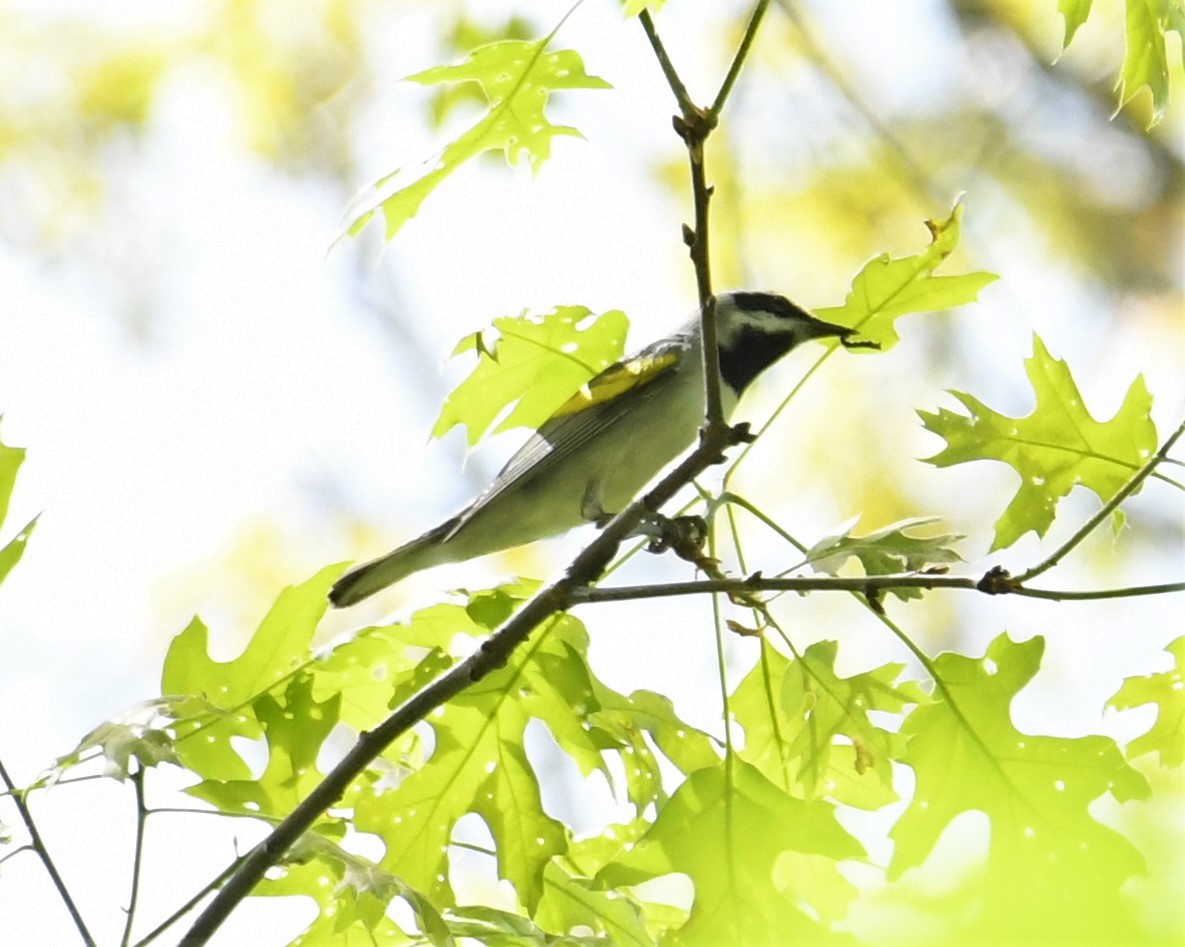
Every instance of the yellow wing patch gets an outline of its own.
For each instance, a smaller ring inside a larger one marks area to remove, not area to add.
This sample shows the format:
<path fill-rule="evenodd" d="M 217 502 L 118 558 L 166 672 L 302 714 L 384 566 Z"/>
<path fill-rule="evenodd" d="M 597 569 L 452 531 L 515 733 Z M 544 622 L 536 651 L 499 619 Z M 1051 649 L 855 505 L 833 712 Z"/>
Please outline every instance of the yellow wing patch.
<path fill-rule="evenodd" d="M 669 351 L 657 356 L 635 358 L 610 366 L 589 381 L 555 411 L 552 418 L 578 414 L 590 408 L 613 400 L 627 392 L 647 384 L 677 361 L 679 354 L 675 351 Z"/>

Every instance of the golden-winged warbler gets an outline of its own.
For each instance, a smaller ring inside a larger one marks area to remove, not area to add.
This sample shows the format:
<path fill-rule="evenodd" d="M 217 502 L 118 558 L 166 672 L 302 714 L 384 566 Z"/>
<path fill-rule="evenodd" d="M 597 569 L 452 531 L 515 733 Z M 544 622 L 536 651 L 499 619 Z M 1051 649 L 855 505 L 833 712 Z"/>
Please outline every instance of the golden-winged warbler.
<path fill-rule="evenodd" d="M 658 472 L 693 444 L 703 418 L 704 404 L 699 313 L 679 330 L 601 371 L 562 405 L 514 455 L 482 494 L 456 515 L 394 551 L 349 570 L 332 588 L 328 598 L 337 607 L 350 606 L 418 571 L 444 563 L 462 561 L 545 538 L 620 511 Z M 825 337 L 848 338 L 854 330 L 818 320 L 782 296 L 764 292 L 732 292 L 717 296 L 717 332 L 724 417 L 730 416 L 745 388 L 765 369 L 802 342 Z"/>

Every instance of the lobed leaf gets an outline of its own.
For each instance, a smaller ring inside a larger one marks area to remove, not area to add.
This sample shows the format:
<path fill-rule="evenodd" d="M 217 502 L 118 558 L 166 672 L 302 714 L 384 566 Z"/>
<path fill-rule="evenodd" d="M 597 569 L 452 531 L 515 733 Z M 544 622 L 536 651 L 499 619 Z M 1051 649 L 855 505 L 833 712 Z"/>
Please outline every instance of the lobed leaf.
<path fill-rule="evenodd" d="M 933 701 L 917 706 L 900 730 L 908 740 L 903 762 L 915 771 L 916 789 L 909 806 L 890 833 L 896 847 L 887 873 L 891 882 L 926 859 L 944 829 L 962 812 L 983 811 L 991 825 L 985 877 L 978 885 L 982 903 L 977 906 L 974 933 L 985 942 L 1122 942 L 1133 917 L 1120 890 L 1127 880 L 1145 870 L 1142 857 L 1126 838 L 1095 819 L 1088 807 L 1107 791 L 1121 801 L 1148 796 L 1147 782 L 1127 764 L 1113 740 L 1100 736 L 1073 738 L 1027 735 L 1017 730 L 1010 717 L 1010 702 L 1037 672 L 1044 646 L 1041 637 L 1017 644 L 1002 634 L 991 643 L 983 659 L 948 653 L 935 659 L 939 687 Z"/>
<path fill-rule="evenodd" d="M 454 356 L 474 350 L 479 358 L 471 374 L 450 393 L 430 434 L 438 438 L 457 425 L 465 425 L 469 445 L 475 445 L 502 414 L 494 433 L 517 427 L 537 428 L 586 382 L 621 356 L 629 321 L 619 309 L 595 316 L 583 306 L 560 306 L 543 316 L 504 317 L 493 320 L 497 336 L 491 342 L 481 332 L 465 337 L 453 352 Z"/>
<path fill-rule="evenodd" d="M 535 172 L 550 155 L 551 139 L 561 136 L 580 137 L 576 128 L 551 124 L 544 111 L 552 92 L 568 89 L 602 89 L 611 87 L 604 80 L 587 74 L 579 54 L 571 50 L 546 52 L 551 35 L 537 42 L 509 39 L 479 47 L 462 64 L 435 67 L 408 77 L 408 81 L 426 84 L 477 82 L 489 105 L 486 114 L 445 148 L 424 174 L 410 183 L 400 186 L 403 179 L 400 169 L 375 183 L 374 190 L 380 194 L 374 205 L 356 216 L 346 230 L 353 237 L 378 213 L 384 214 L 387 240 L 391 240 L 437 186 L 463 164 L 486 151 L 501 151 L 509 164 L 516 165 L 525 156 Z"/>
<path fill-rule="evenodd" d="M 15 448 L 0 442 L 0 527 L 4 523 L 7 513 L 17 474 L 26 457 L 26 450 L 22 448 Z"/>
<path fill-rule="evenodd" d="M 859 561 L 865 574 L 870 576 L 919 571 L 933 565 L 943 565 L 963 561 L 961 556 L 949 547 L 965 538 L 962 534 L 946 534 L 929 537 L 908 536 L 908 531 L 939 522 L 935 517 L 905 520 L 861 536 L 852 536 L 853 524 L 837 534 L 825 537 L 814 544 L 807 553 L 806 560 L 818 572 L 837 576 L 848 560 L 854 558 Z M 902 600 L 921 599 L 923 592 L 919 589 L 901 588 L 888 590 Z"/>
<path fill-rule="evenodd" d="M 717 760 L 706 737 L 679 721 L 664 700 L 644 693 L 625 698 L 597 680 L 587 665 L 588 636 L 581 622 L 563 614 L 538 631 L 527 647 L 512 657 L 506 666 L 474 685 L 428 719 L 435 740 L 429 757 L 394 781 L 374 780 L 350 793 L 358 830 L 376 833 L 388 846 L 380 867 L 399 876 L 440 905 L 452 904 L 448 851 L 456 823 L 467 813 L 480 815 L 494 839 L 499 875 L 513 884 L 521 902 L 532 911 L 544 894 L 544 874 L 550 859 L 569 850 L 567 829 L 543 810 L 537 774 L 523 743 L 528 722 L 535 718 L 547 725 L 557 744 L 586 773 L 598 771 L 610 778 L 603 754 L 617 753 L 626 772 L 627 794 L 637 811 L 663 800 L 660 766 L 642 735 L 653 732 L 660 745 L 678 731 L 676 755 L 685 766 Z M 471 596 L 470 606 L 437 606 L 417 614 L 393 636 L 415 647 L 443 650 L 458 632 L 478 634 L 482 629 L 475 616 L 496 625 L 527 589 L 505 587 Z"/>
<path fill-rule="evenodd" d="M 1034 336 L 1034 353 L 1025 365 L 1037 401 L 1033 412 L 1025 418 L 1012 418 L 993 411 L 969 393 L 951 392 L 967 411 L 966 415 L 942 409 L 935 413 L 918 411 L 926 429 L 947 440 L 947 447 L 925 461 L 940 467 L 986 459 L 1005 462 L 1021 477 L 1020 487 L 996 525 L 992 551 L 1009 546 L 1030 530 L 1043 537 L 1053 522 L 1058 501 L 1078 485 L 1092 489 L 1105 503 L 1157 449 L 1157 434 L 1150 416 L 1152 401 L 1141 375 L 1134 380 L 1120 408 L 1110 420 L 1100 423 L 1091 416 L 1065 362 L 1052 357 L 1039 337 Z"/>
<path fill-rule="evenodd" d="M 763 640 L 760 661 L 737 687 L 729 707 L 745 733 L 745 747 L 739 754 L 784 791 L 808 799 L 827 798 L 862 809 L 876 809 L 895 801 L 891 764 L 903 754 L 903 741 L 894 733 L 874 725 L 868 715 L 869 710 L 900 714 L 905 705 L 926 702 L 928 698 L 915 683 L 896 684 L 904 665 L 890 664 L 846 678 L 839 678 L 834 671 L 837 642 L 825 641 L 812 644 L 798 660 L 789 659 Z"/>
<path fill-rule="evenodd" d="M 1058 0 L 1058 9 L 1065 22 L 1065 27 L 1063 43 L 1063 49 L 1068 48 L 1076 32 L 1086 21 L 1090 12 L 1093 0 Z"/>
<path fill-rule="evenodd" d="M 1185 4 L 1180 0 L 1127 0 L 1125 19 L 1125 52 L 1117 92 L 1119 108 L 1123 107 L 1144 87 L 1148 87 L 1152 101 L 1152 116 L 1149 127 L 1161 121 L 1166 113 L 1169 95 L 1169 68 L 1165 34 L 1170 31 L 1177 32 L 1179 41 L 1185 42 Z"/>
<path fill-rule="evenodd" d="M 790 865 L 807 857 L 817 890 L 832 884 L 851 889 L 834 866 L 838 860 L 864 857 L 863 846 L 840 826 L 829 803 L 796 799 L 774 784 L 754 766 L 735 757 L 692 773 L 660 811 L 652 829 L 631 849 L 598 873 L 596 883 L 608 886 L 632 885 L 673 872 L 685 873 L 695 885 L 695 899 L 689 919 L 674 935 L 680 945 L 801 943 L 855 943 L 849 936 L 832 932 L 803 907 L 827 916 L 827 906 L 808 902 L 806 891 L 780 888 L 777 881 L 795 877 Z"/>
<path fill-rule="evenodd" d="M 197 617 L 171 642 L 162 669 L 162 694 L 171 698 L 197 697 L 226 713 L 216 717 L 199 717 L 178 725 L 178 752 L 183 764 L 198 774 L 212 780 L 242 780 L 250 777 L 250 769 L 230 743 L 232 735 L 257 740 L 264 732 L 252 705 L 256 698 L 281 684 L 309 660 L 309 647 L 318 623 L 326 610 L 328 588 L 342 571 L 339 564 L 321 570 L 303 584 L 283 590 L 238 657 L 222 663 L 209 657 L 207 626 Z"/>
<path fill-rule="evenodd" d="M 1157 751 L 1161 766 L 1176 767 L 1185 762 L 1185 636 L 1176 639 L 1164 649 L 1174 657 L 1174 667 L 1170 671 L 1144 676 L 1127 678 L 1116 694 L 1109 699 L 1106 705 L 1119 711 L 1150 704 L 1157 706 L 1157 717 L 1152 727 L 1127 745 L 1127 757 L 1131 759 Z"/>
<path fill-rule="evenodd" d="M 901 315 L 950 308 L 973 302 L 982 288 L 998 278 L 992 273 L 978 272 L 952 276 L 933 276 L 934 272 L 958 245 L 963 207 L 957 204 L 946 221 L 926 221 L 931 234 L 931 244 L 919 254 L 896 259 L 884 254 L 870 261 L 855 278 L 842 306 L 815 310 L 815 314 L 822 320 L 860 329 L 860 339 L 871 343 L 886 352 L 900 340 L 894 323 Z"/>

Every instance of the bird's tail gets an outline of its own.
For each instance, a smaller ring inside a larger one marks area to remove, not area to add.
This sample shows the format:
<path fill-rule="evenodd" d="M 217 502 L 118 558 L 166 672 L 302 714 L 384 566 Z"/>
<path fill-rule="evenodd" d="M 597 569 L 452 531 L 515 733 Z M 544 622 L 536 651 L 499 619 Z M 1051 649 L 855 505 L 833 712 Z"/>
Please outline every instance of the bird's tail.
<path fill-rule="evenodd" d="M 449 549 L 443 542 L 456 526 L 455 517 L 389 553 L 355 567 L 343 575 L 330 589 L 328 597 L 332 605 L 339 608 L 351 606 L 418 571 L 450 560 Z"/>

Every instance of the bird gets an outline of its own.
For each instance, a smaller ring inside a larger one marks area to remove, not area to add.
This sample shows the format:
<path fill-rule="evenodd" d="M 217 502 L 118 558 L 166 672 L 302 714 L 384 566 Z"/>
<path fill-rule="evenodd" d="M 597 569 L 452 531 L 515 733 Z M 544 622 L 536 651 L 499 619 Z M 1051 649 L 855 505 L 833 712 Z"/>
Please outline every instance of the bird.
<path fill-rule="evenodd" d="M 350 569 L 330 588 L 329 601 L 337 608 L 351 606 L 421 570 L 446 563 L 464 561 L 552 536 L 589 522 L 603 522 L 625 507 L 660 471 L 692 445 L 704 418 L 704 391 L 699 312 L 673 333 L 602 370 L 559 407 L 508 461 L 487 489 L 457 514 L 391 552 Z M 756 291 L 720 293 L 715 304 L 722 409 L 727 420 L 743 393 L 758 375 L 800 344 L 813 339 L 836 338 L 846 345 L 855 330 L 820 320 L 780 294 Z"/>

